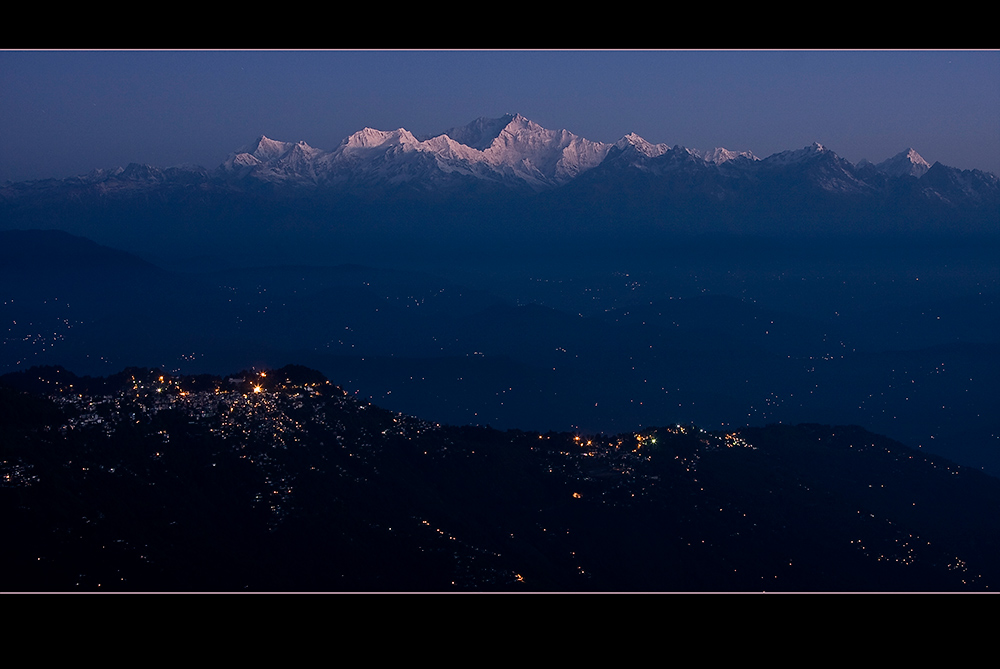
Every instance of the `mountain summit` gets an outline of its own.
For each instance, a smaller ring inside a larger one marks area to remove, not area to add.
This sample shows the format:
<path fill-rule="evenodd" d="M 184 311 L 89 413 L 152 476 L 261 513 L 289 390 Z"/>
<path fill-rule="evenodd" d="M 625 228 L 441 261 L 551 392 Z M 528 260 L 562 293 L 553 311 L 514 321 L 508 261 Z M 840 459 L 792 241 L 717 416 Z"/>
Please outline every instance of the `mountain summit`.
<path fill-rule="evenodd" d="M 875 165 L 876 169 L 891 176 L 900 176 L 907 175 L 919 178 L 927 172 L 931 165 L 913 149 L 910 148 L 893 157 Z"/>

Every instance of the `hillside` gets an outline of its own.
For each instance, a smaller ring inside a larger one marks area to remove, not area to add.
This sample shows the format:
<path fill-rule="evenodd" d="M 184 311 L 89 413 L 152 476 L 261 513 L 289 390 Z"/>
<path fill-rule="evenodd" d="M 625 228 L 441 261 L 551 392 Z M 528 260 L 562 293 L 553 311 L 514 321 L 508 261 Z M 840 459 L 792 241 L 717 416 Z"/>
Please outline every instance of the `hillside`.
<path fill-rule="evenodd" d="M 107 378 L 78 377 L 60 368 L 36 368 L 2 377 L 0 510 L 8 536 L 2 551 L 2 591 L 273 591 L 982 591 L 998 587 L 1000 480 L 851 426 L 779 425 L 721 433 L 682 424 L 611 436 L 438 425 L 358 401 L 313 370 L 292 366 L 276 370 L 248 370 L 226 377 L 184 377 L 136 367 Z"/>

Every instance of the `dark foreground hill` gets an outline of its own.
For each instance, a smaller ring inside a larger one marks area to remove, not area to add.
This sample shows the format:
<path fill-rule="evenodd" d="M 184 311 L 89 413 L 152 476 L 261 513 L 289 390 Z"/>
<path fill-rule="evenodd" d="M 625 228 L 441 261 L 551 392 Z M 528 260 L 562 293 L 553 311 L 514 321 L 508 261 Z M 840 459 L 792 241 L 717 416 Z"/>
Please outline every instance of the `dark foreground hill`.
<path fill-rule="evenodd" d="M 78 377 L 61 368 L 36 368 L 0 378 L 0 511 L 6 535 L 0 554 L 0 590 L 9 591 L 454 591 L 862 591 L 991 590 L 1000 581 L 1000 481 L 854 427 L 776 425 L 721 434 L 679 424 L 612 436 L 443 426 L 385 410 L 351 397 L 317 373 L 300 366 L 272 371 L 246 371 L 227 377 L 178 377 L 135 367 L 108 378 Z"/>

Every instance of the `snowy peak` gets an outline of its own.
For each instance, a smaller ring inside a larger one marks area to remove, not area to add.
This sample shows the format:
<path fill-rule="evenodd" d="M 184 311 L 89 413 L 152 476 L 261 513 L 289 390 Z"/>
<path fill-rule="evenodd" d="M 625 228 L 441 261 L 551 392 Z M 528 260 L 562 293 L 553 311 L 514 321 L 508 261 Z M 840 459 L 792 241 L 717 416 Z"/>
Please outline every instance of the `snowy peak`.
<path fill-rule="evenodd" d="M 441 134 L 449 137 L 459 143 L 479 151 L 486 151 L 491 148 L 502 135 L 514 138 L 555 132 L 543 128 L 520 114 L 507 114 L 498 118 L 481 117 L 464 126 L 448 129 Z"/>
<path fill-rule="evenodd" d="M 707 151 L 702 154 L 702 158 L 707 162 L 713 163 L 717 165 L 734 160 L 742 157 L 752 161 L 760 160 L 751 151 L 743 151 L 739 152 L 717 147 L 717 148 Z"/>
<path fill-rule="evenodd" d="M 509 114 L 494 119 L 482 117 L 464 126 L 449 129 L 440 135 L 422 142 L 420 149 L 437 152 L 439 162 L 445 159 L 465 161 L 464 169 L 471 169 L 481 176 L 492 180 L 520 182 L 538 190 L 564 183 L 582 172 L 599 164 L 606 155 L 610 145 L 583 139 L 566 130 L 549 130 L 519 114 Z M 441 138 L 446 138 L 455 144 L 445 144 Z M 447 155 L 439 152 L 447 147 Z"/>
<path fill-rule="evenodd" d="M 244 170 L 251 169 L 259 165 L 279 160 L 291 151 L 295 145 L 292 143 L 277 141 L 261 135 L 256 142 L 242 148 L 230 156 L 223 165 L 224 170 Z"/>
<path fill-rule="evenodd" d="M 274 140 L 262 135 L 256 142 L 229 156 L 222 166 L 221 170 L 241 177 L 251 175 L 264 180 L 296 181 L 305 176 L 311 179 L 315 177 L 312 165 L 316 159 L 324 153 L 320 150 L 312 147 L 303 141 L 293 143 Z"/>
<path fill-rule="evenodd" d="M 507 118 L 511 119 L 505 125 L 501 132 L 506 131 L 512 134 L 526 130 L 531 132 L 546 131 L 541 126 L 528 119 L 517 112 L 517 114 L 509 115 L 501 118 Z"/>
<path fill-rule="evenodd" d="M 910 148 L 874 166 L 877 170 L 891 176 L 913 176 L 918 178 L 927 172 L 931 165 L 924 159 L 913 149 Z"/>
<path fill-rule="evenodd" d="M 224 163 L 224 167 L 230 169 L 247 168 L 251 168 L 262 163 L 250 153 L 242 152 L 233 155 Z"/>
<path fill-rule="evenodd" d="M 707 163 L 718 165 L 740 158 L 745 158 L 751 161 L 760 160 L 750 151 L 733 151 L 719 147 L 706 151 L 701 151 L 680 146 L 671 147 L 665 143 L 653 144 L 635 133 L 629 133 L 616 142 L 612 148 L 622 156 L 641 156 L 648 159 L 655 158 L 662 156 L 672 151 L 677 152 L 673 157 L 675 160 L 683 158 L 688 160 L 696 158 Z"/>
<path fill-rule="evenodd" d="M 629 133 L 616 142 L 613 146 L 617 149 L 624 152 L 633 151 L 649 158 L 653 158 L 662 155 L 671 149 L 669 146 L 663 143 L 657 144 L 652 144 L 640 136 L 635 133 Z"/>
<path fill-rule="evenodd" d="M 536 182 L 538 186 L 557 185 L 567 182 L 579 174 L 596 166 L 605 158 L 612 145 L 584 139 L 566 130 L 548 130 L 520 115 L 516 115 L 501 132 L 488 150 L 484 152 L 490 159 L 509 166 L 514 166 L 528 179 Z"/>
<path fill-rule="evenodd" d="M 251 149 L 246 151 L 262 162 L 266 162 L 279 158 L 289 151 L 293 145 L 291 143 L 276 141 L 262 135 Z"/>
<path fill-rule="evenodd" d="M 833 152 L 827 149 L 821 144 L 814 141 L 811 145 L 802 149 L 785 151 L 771 155 L 762 162 L 774 166 L 791 165 L 808 161 L 819 156 L 837 156 Z"/>
<path fill-rule="evenodd" d="M 371 150 L 384 149 L 392 146 L 411 145 L 417 144 L 418 140 L 408 131 L 402 128 L 392 131 L 382 131 L 367 127 L 349 136 L 344 140 L 338 150 L 340 152 L 350 152 L 356 150 Z"/>

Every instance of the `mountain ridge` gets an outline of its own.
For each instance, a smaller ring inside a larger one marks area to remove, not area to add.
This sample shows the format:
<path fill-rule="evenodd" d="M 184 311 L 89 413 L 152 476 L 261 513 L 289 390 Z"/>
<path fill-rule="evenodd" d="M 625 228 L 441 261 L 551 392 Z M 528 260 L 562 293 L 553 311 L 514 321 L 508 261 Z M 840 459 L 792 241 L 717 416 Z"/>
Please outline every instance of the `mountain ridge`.
<path fill-rule="evenodd" d="M 307 228 L 358 231 L 357 220 L 371 221 L 370 229 L 413 235 L 466 233 L 473 218 L 477 228 L 507 235 L 512 229 L 560 237 L 571 231 L 589 230 L 601 234 L 877 234 L 1000 234 L 1000 178 L 991 173 L 950 167 L 937 162 L 932 165 L 911 148 L 879 163 L 864 160 L 855 165 L 818 142 L 761 158 L 748 151 L 696 150 L 679 145 L 653 144 L 632 132 L 614 143 L 594 142 L 566 130 L 549 130 L 517 113 L 495 118 L 482 117 L 432 136 L 418 136 L 403 128 L 386 131 L 363 127 L 328 152 L 301 141 L 283 142 L 264 135 L 230 155 L 214 170 L 197 167 L 160 168 L 136 164 L 63 180 L 55 179 L 0 185 L 0 202 L 7 228 L 62 226 L 93 237 L 94 229 L 77 223 L 110 206 L 120 218 L 175 221 L 210 216 L 220 227 L 236 211 L 244 211 L 262 230 L 277 220 L 308 221 Z"/>
<path fill-rule="evenodd" d="M 632 131 L 613 143 L 590 140 L 564 129 L 550 131 L 520 114 L 507 114 L 497 118 L 480 117 L 463 126 L 456 126 L 435 134 L 416 135 L 404 128 L 387 131 L 366 127 L 344 138 L 337 147 L 329 151 L 311 146 L 303 140 L 293 142 L 274 139 L 262 134 L 253 142 L 234 151 L 213 171 L 197 165 L 166 168 L 134 163 L 124 168 L 97 168 L 89 175 L 93 178 L 120 176 L 131 167 L 132 177 L 139 169 L 164 171 L 170 169 L 207 172 L 215 175 L 238 173 L 248 167 L 255 177 L 262 180 L 274 178 L 272 172 L 279 167 L 287 175 L 315 180 L 320 172 L 334 170 L 351 157 L 359 158 L 358 152 L 384 150 L 385 155 L 417 151 L 432 154 L 446 162 L 481 162 L 498 171 L 511 170 L 529 162 L 539 172 L 539 163 L 548 162 L 544 186 L 560 185 L 580 173 L 601 163 L 612 149 L 630 150 L 650 160 L 676 150 L 688 153 L 707 163 L 719 165 L 739 157 L 772 165 L 800 163 L 818 154 L 834 152 L 818 142 L 804 148 L 781 151 L 762 158 L 749 151 L 735 151 L 721 147 L 699 150 L 679 145 L 653 144 Z M 911 147 L 897 154 L 877 163 L 864 159 L 855 164 L 845 161 L 854 168 L 869 167 L 889 176 L 911 175 L 920 178 L 932 165 Z M 298 164 L 309 164 L 317 169 L 317 174 L 287 169 Z M 522 179 L 531 180 L 523 171 L 515 174 Z"/>
<path fill-rule="evenodd" d="M 774 166 L 801 163 L 819 154 L 836 154 L 817 142 L 802 149 L 778 152 L 762 159 L 748 151 L 735 151 L 720 147 L 698 151 L 679 145 L 653 144 L 632 131 L 613 143 L 594 142 L 566 130 L 548 130 L 519 114 L 507 114 L 498 118 L 481 117 L 463 126 L 454 127 L 434 135 L 416 136 L 403 128 L 388 132 L 366 127 L 344 139 L 339 147 L 329 152 L 313 149 L 303 142 L 297 142 L 315 153 L 311 156 L 325 171 L 335 170 L 337 165 L 345 160 L 344 154 L 360 149 L 368 150 L 385 149 L 387 153 L 417 151 L 435 154 L 442 169 L 457 169 L 456 163 L 485 163 L 487 170 L 529 182 L 535 190 L 562 185 L 580 174 L 602 163 L 613 150 L 637 155 L 641 159 L 653 159 L 674 151 L 689 154 L 706 163 L 718 165 L 742 157 Z M 876 164 L 864 159 L 855 164 L 844 161 L 854 169 L 870 165 L 879 173 L 889 176 L 911 175 L 920 178 L 931 165 L 910 147 L 900 153 Z M 273 141 L 263 136 L 258 141 L 270 141 L 265 157 L 258 148 L 252 155 L 261 162 L 284 163 L 294 143 Z M 242 153 L 236 152 L 221 165 L 224 169 L 238 160 Z M 281 145 L 281 151 L 274 150 L 271 145 Z M 263 172 L 257 177 L 267 179 Z"/>

